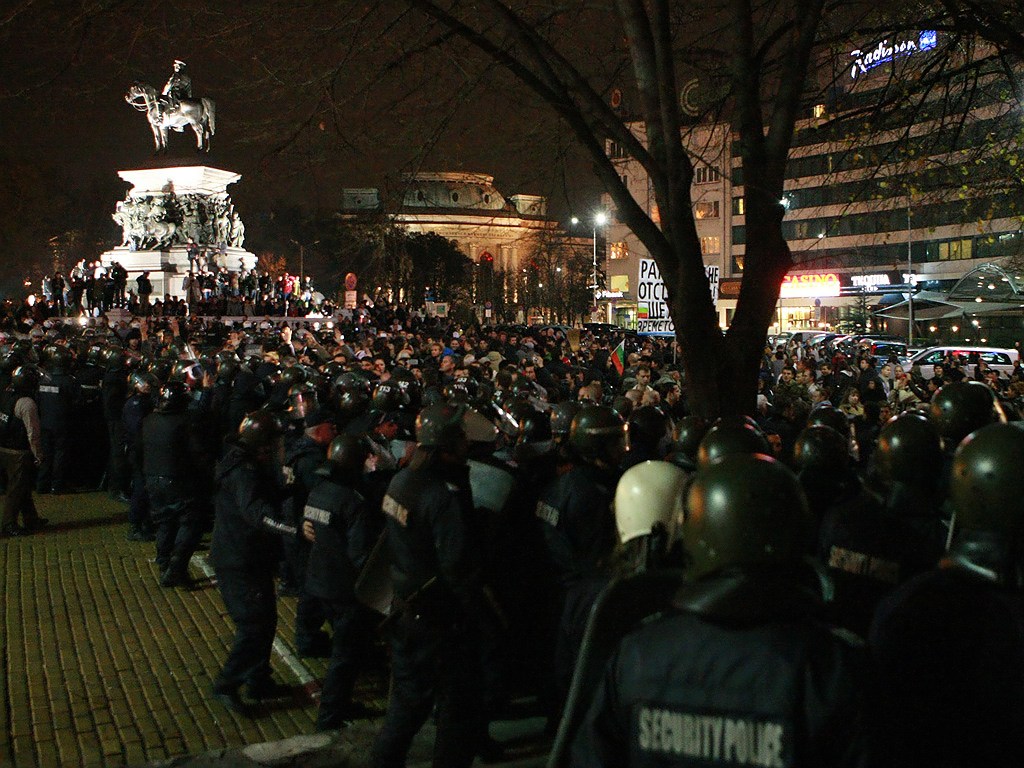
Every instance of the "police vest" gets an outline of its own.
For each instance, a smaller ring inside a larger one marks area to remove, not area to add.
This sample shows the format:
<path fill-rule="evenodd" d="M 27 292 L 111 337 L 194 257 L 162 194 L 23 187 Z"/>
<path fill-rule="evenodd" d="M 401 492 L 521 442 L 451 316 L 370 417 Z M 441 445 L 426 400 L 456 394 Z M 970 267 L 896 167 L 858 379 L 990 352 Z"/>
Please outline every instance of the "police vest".
<path fill-rule="evenodd" d="M 24 395 L 12 390 L 6 390 L 0 400 L 0 447 L 11 450 L 26 451 L 30 450 L 26 426 L 22 420 L 14 415 L 15 405 Z"/>

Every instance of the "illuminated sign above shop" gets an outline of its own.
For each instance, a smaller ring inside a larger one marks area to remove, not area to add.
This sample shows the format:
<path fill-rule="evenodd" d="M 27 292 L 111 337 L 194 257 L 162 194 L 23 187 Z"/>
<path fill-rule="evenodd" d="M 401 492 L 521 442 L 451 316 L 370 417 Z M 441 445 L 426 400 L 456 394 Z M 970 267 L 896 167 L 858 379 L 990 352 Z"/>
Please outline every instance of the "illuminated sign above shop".
<path fill-rule="evenodd" d="M 892 61 L 896 58 L 908 56 L 937 47 L 937 32 L 933 30 L 921 31 L 917 37 L 894 42 L 884 39 L 869 50 L 857 49 L 849 53 L 854 60 L 851 70 L 851 78 L 855 79 L 884 63 Z"/>
<path fill-rule="evenodd" d="M 806 298 L 839 297 L 841 288 L 839 275 L 835 273 L 821 273 L 817 274 L 789 275 L 784 277 L 780 292 L 780 298 Z"/>

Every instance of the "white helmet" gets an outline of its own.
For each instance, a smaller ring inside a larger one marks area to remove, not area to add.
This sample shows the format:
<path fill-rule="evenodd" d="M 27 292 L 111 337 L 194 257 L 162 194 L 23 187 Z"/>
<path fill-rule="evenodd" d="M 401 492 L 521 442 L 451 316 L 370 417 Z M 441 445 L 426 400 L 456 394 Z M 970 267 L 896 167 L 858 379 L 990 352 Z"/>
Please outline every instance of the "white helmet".
<path fill-rule="evenodd" d="M 670 542 L 674 538 L 676 531 L 683 521 L 684 503 L 684 489 L 688 476 L 682 469 L 667 461 L 645 461 L 627 470 L 619 480 L 615 494 L 614 505 L 617 528 L 621 542 L 625 543 L 635 538 L 650 534 L 654 524 L 661 523 L 665 528 Z"/>

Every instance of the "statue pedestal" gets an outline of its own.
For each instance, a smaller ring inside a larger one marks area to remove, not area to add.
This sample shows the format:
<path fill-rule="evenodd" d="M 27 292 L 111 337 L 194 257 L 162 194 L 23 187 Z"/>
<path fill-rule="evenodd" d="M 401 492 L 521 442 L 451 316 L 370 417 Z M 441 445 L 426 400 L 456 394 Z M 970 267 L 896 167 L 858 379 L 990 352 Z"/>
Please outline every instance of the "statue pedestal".
<path fill-rule="evenodd" d="M 199 165 L 119 171 L 119 176 L 132 185 L 124 201 L 118 203 L 114 218 L 123 228 L 122 244 L 103 253 L 100 258 L 106 267 L 117 261 L 129 272 L 128 290 L 136 291 L 135 279 L 144 271 L 148 271 L 153 287 L 152 299 L 162 299 L 166 294 L 180 299 L 186 297 L 185 282 L 190 270 L 199 273 L 201 264 L 221 267 L 233 272 L 252 269 L 256 265 L 257 256 L 244 249 L 244 228 L 227 191 L 227 187 L 241 178 L 240 174 Z M 190 262 L 188 250 L 190 243 L 199 249 L 202 257 Z"/>

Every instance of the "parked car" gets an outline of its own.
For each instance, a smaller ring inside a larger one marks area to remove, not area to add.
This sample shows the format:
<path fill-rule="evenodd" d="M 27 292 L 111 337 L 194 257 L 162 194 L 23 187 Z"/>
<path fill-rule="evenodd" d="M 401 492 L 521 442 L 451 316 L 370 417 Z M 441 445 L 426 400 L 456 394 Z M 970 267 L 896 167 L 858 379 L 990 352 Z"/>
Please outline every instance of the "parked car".
<path fill-rule="evenodd" d="M 925 380 L 934 377 L 934 365 L 943 363 L 947 357 L 952 355 L 958 357 L 963 367 L 970 368 L 982 360 L 990 368 L 1005 376 L 1011 375 L 1019 355 L 1015 349 L 967 346 L 938 346 L 925 349 L 912 356 L 909 362 L 911 366 L 920 366 L 920 374 Z M 968 375 L 972 375 L 974 370 L 967 370 Z"/>

